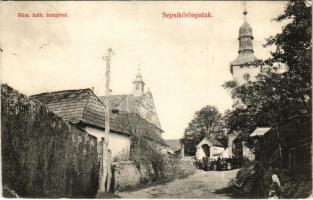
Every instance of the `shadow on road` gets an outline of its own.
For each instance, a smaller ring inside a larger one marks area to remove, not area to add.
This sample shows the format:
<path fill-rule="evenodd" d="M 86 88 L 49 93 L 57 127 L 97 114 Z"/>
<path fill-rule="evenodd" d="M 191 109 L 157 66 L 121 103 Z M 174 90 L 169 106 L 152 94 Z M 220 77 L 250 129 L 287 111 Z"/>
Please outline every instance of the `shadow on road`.
<path fill-rule="evenodd" d="M 250 199 L 251 197 L 247 195 L 248 194 L 241 192 L 243 191 L 239 190 L 240 189 L 233 186 L 229 186 L 227 187 L 215 190 L 214 193 L 217 194 L 227 195 L 229 197 L 233 199 Z"/>

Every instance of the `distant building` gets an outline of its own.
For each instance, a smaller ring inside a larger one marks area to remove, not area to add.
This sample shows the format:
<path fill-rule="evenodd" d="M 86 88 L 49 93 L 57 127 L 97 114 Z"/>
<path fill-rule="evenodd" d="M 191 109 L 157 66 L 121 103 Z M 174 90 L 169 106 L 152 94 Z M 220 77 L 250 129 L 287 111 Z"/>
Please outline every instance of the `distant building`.
<path fill-rule="evenodd" d="M 228 144 L 227 142 L 228 147 L 227 148 L 229 157 L 235 157 L 242 158 L 243 156 L 243 146 L 241 140 L 239 139 L 239 135 L 241 135 L 237 132 L 235 132 L 231 134 L 228 134 Z"/>
<path fill-rule="evenodd" d="M 183 145 L 180 140 L 181 139 L 171 139 L 169 140 L 165 140 L 166 144 L 167 143 L 169 147 L 172 151 L 171 153 L 176 154 L 178 155 L 179 153 L 180 155 L 183 148 Z"/>
<path fill-rule="evenodd" d="M 236 133 L 228 134 L 228 138 L 223 139 L 221 138 L 205 137 L 196 147 L 196 156 L 198 159 L 202 159 L 204 157 L 208 157 L 212 159 L 215 159 L 219 157 L 222 158 L 230 158 L 234 157 L 238 158 L 242 158 L 245 156 L 244 153 L 244 146 L 242 142 L 239 138 L 239 133 L 235 132 Z"/>
<path fill-rule="evenodd" d="M 149 91 L 151 90 L 145 91 L 145 84 L 142 78 L 140 71 L 139 70 L 134 81 L 133 82 L 133 93 L 129 94 L 115 95 L 111 95 L 110 98 L 110 104 L 111 108 L 116 110 L 120 112 L 133 113 L 138 113 L 140 116 L 156 126 L 161 129 L 161 127 L 154 103 L 152 93 Z M 105 97 L 105 96 L 100 97 L 100 98 L 104 103 Z M 160 134 L 163 132 L 161 130 Z"/>
<path fill-rule="evenodd" d="M 252 42 L 253 39 L 252 30 L 251 26 L 248 24 L 246 18 L 247 12 L 245 9 L 243 13 L 244 17 L 244 22 L 242 26 L 240 27 L 239 32 L 239 47 L 238 56 L 234 61 L 230 63 L 230 71 L 232 74 L 234 80 L 238 82 L 238 84 L 243 84 L 248 80 L 252 81 L 256 79 L 254 78 L 260 73 L 262 69 L 261 66 L 256 65 L 255 63 L 258 59 L 254 56 L 254 52 Z"/>
<path fill-rule="evenodd" d="M 221 142 L 214 138 L 204 137 L 200 143 L 196 146 L 196 158 L 200 160 L 202 160 L 203 157 L 207 157 L 213 159 L 217 159 L 218 157 L 225 158 L 227 157 L 228 159 L 228 151 L 226 150 L 227 146 L 223 145 Z"/>
<path fill-rule="evenodd" d="M 162 133 L 164 132 L 161 127 L 154 103 L 152 94 L 150 90 L 145 91 L 145 85 L 142 76 L 139 70 L 133 82 L 133 90 L 131 94 L 111 95 L 110 98 L 110 108 L 114 111 L 116 119 L 124 118 L 124 123 L 127 117 L 128 121 L 131 116 L 132 118 L 132 126 L 127 128 L 137 129 L 136 122 L 138 127 L 138 119 L 140 119 L 141 126 L 140 131 L 144 131 L 143 135 L 149 135 L 149 140 L 154 142 L 154 143 L 158 148 L 161 152 L 165 152 L 169 151 L 168 145 L 166 143 L 162 138 Z M 100 97 L 102 102 L 105 102 L 105 96 Z M 143 123 L 146 126 L 142 127 Z M 134 120 L 137 119 L 137 122 Z M 122 124 L 126 125 L 125 123 Z"/>

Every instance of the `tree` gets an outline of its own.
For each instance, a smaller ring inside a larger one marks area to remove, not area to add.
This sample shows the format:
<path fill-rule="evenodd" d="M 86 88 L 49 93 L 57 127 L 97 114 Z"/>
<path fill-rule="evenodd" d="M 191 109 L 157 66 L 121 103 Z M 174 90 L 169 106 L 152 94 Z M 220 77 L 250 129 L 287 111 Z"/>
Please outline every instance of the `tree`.
<path fill-rule="evenodd" d="M 283 14 L 277 17 L 274 21 L 280 22 L 288 20 L 291 21 L 283 28 L 282 33 L 277 34 L 273 37 L 269 37 L 265 46 L 276 45 L 276 50 L 271 53 L 272 57 L 265 61 L 272 66 L 276 63 L 282 64 L 286 66 L 287 70 L 284 77 L 291 90 L 289 90 L 291 96 L 302 101 L 304 108 L 308 113 L 311 112 L 311 107 L 312 95 L 311 88 L 312 84 L 311 80 L 312 68 L 312 44 L 311 40 L 312 34 L 312 13 L 311 6 L 307 6 L 304 0 L 300 1 L 292 0 L 288 4 Z"/>
<path fill-rule="evenodd" d="M 194 117 L 185 130 L 184 135 L 184 137 L 182 141 L 184 143 L 185 149 L 185 153 L 189 155 L 195 155 L 196 149 L 196 145 L 206 136 L 219 136 L 223 135 L 222 125 L 221 114 L 216 107 L 208 105 L 204 107 L 200 110 L 196 112 Z"/>
<path fill-rule="evenodd" d="M 271 53 L 272 57 L 266 60 L 256 63 L 263 66 L 263 71 L 254 82 L 248 81 L 246 84 L 240 85 L 233 81 L 225 82 L 224 87 L 230 91 L 232 98 L 236 101 L 233 106 L 233 110 L 228 112 L 225 122 L 230 129 L 244 132 L 243 135 L 247 136 L 257 126 L 272 126 L 287 119 L 292 116 L 311 113 L 312 95 L 312 86 L 311 79 L 312 67 L 311 63 L 312 59 L 311 26 L 311 8 L 306 6 L 305 1 L 296 1 L 292 0 L 288 4 L 283 14 L 274 19 L 277 23 L 288 19 L 288 24 L 284 26 L 282 32 L 272 37 L 268 38 L 265 47 L 272 45 L 276 45 L 276 50 Z"/>

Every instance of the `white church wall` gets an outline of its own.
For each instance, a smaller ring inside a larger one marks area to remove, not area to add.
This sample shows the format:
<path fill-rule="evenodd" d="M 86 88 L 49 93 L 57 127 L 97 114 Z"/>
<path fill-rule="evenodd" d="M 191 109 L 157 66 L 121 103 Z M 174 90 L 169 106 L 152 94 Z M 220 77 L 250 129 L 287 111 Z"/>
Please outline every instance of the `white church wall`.
<path fill-rule="evenodd" d="M 245 74 L 249 74 L 249 79 L 250 81 L 254 81 L 256 80 L 256 76 L 261 72 L 261 67 L 252 67 L 254 66 L 247 67 L 233 66 L 233 79 L 238 82 L 239 86 L 240 85 L 245 83 L 245 79 L 244 78 Z"/>
<path fill-rule="evenodd" d="M 196 157 L 198 160 L 202 160 L 202 158 L 206 156 L 202 148 L 200 147 L 198 147 L 196 153 Z"/>
<path fill-rule="evenodd" d="M 216 159 L 220 156 L 221 158 L 223 155 L 223 153 L 225 150 L 223 147 L 213 146 L 208 147 L 210 148 L 210 154 L 209 158 Z M 202 145 L 197 147 L 196 156 L 197 159 L 202 160 L 203 157 L 206 157 L 206 155 L 202 147 L 203 143 Z M 228 158 L 228 154 L 227 152 L 227 156 Z"/>

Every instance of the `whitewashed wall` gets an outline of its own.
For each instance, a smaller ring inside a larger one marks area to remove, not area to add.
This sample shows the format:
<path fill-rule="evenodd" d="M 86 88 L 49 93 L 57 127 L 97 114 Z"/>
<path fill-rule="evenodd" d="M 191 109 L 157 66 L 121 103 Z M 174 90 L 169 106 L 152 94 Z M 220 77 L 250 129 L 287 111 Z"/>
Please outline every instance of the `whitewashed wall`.
<path fill-rule="evenodd" d="M 224 155 L 222 155 L 224 151 L 229 151 L 227 149 L 225 150 L 223 147 L 213 146 L 208 147 L 210 148 L 210 158 L 215 159 L 217 159 L 220 155 L 221 157 Z M 198 144 L 196 154 L 196 158 L 200 160 L 204 157 L 206 157 L 205 153 L 202 148 L 202 145 L 206 143 L 202 143 L 200 147 Z M 227 153 L 227 158 L 228 156 L 228 152 Z M 208 145 L 210 145 L 209 143 Z"/>
<path fill-rule="evenodd" d="M 200 147 L 198 147 L 196 153 L 196 157 L 198 160 L 202 160 L 202 158 L 206 156 L 202 148 Z"/>
<path fill-rule="evenodd" d="M 124 155 L 125 152 L 129 154 L 131 142 L 131 140 L 129 136 L 126 136 L 114 133 L 110 133 L 109 140 L 109 149 L 111 149 L 112 153 L 112 157 L 118 156 L 117 155 L 122 153 Z"/>
<path fill-rule="evenodd" d="M 255 78 L 261 71 L 261 67 L 252 67 L 254 66 L 247 67 L 233 66 L 233 79 L 237 81 L 240 84 L 238 85 L 244 84 L 245 81 L 244 78 L 243 78 L 246 73 L 250 75 L 250 81 L 253 81 L 257 78 Z"/>
<path fill-rule="evenodd" d="M 222 147 L 213 146 L 211 147 L 210 148 L 210 158 L 217 159 L 220 155 L 222 158 L 222 153 L 226 150 Z"/>
<path fill-rule="evenodd" d="M 112 157 L 114 157 L 124 152 L 129 152 L 131 143 L 130 137 L 125 135 L 114 133 L 110 132 L 109 137 L 109 144 L 108 146 L 112 153 Z M 102 137 L 104 136 L 104 130 L 102 130 L 90 127 L 86 127 L 86 130 L 89 134 L 94 136 L 97 137 L 98 142 L 100 142 Z"/>

